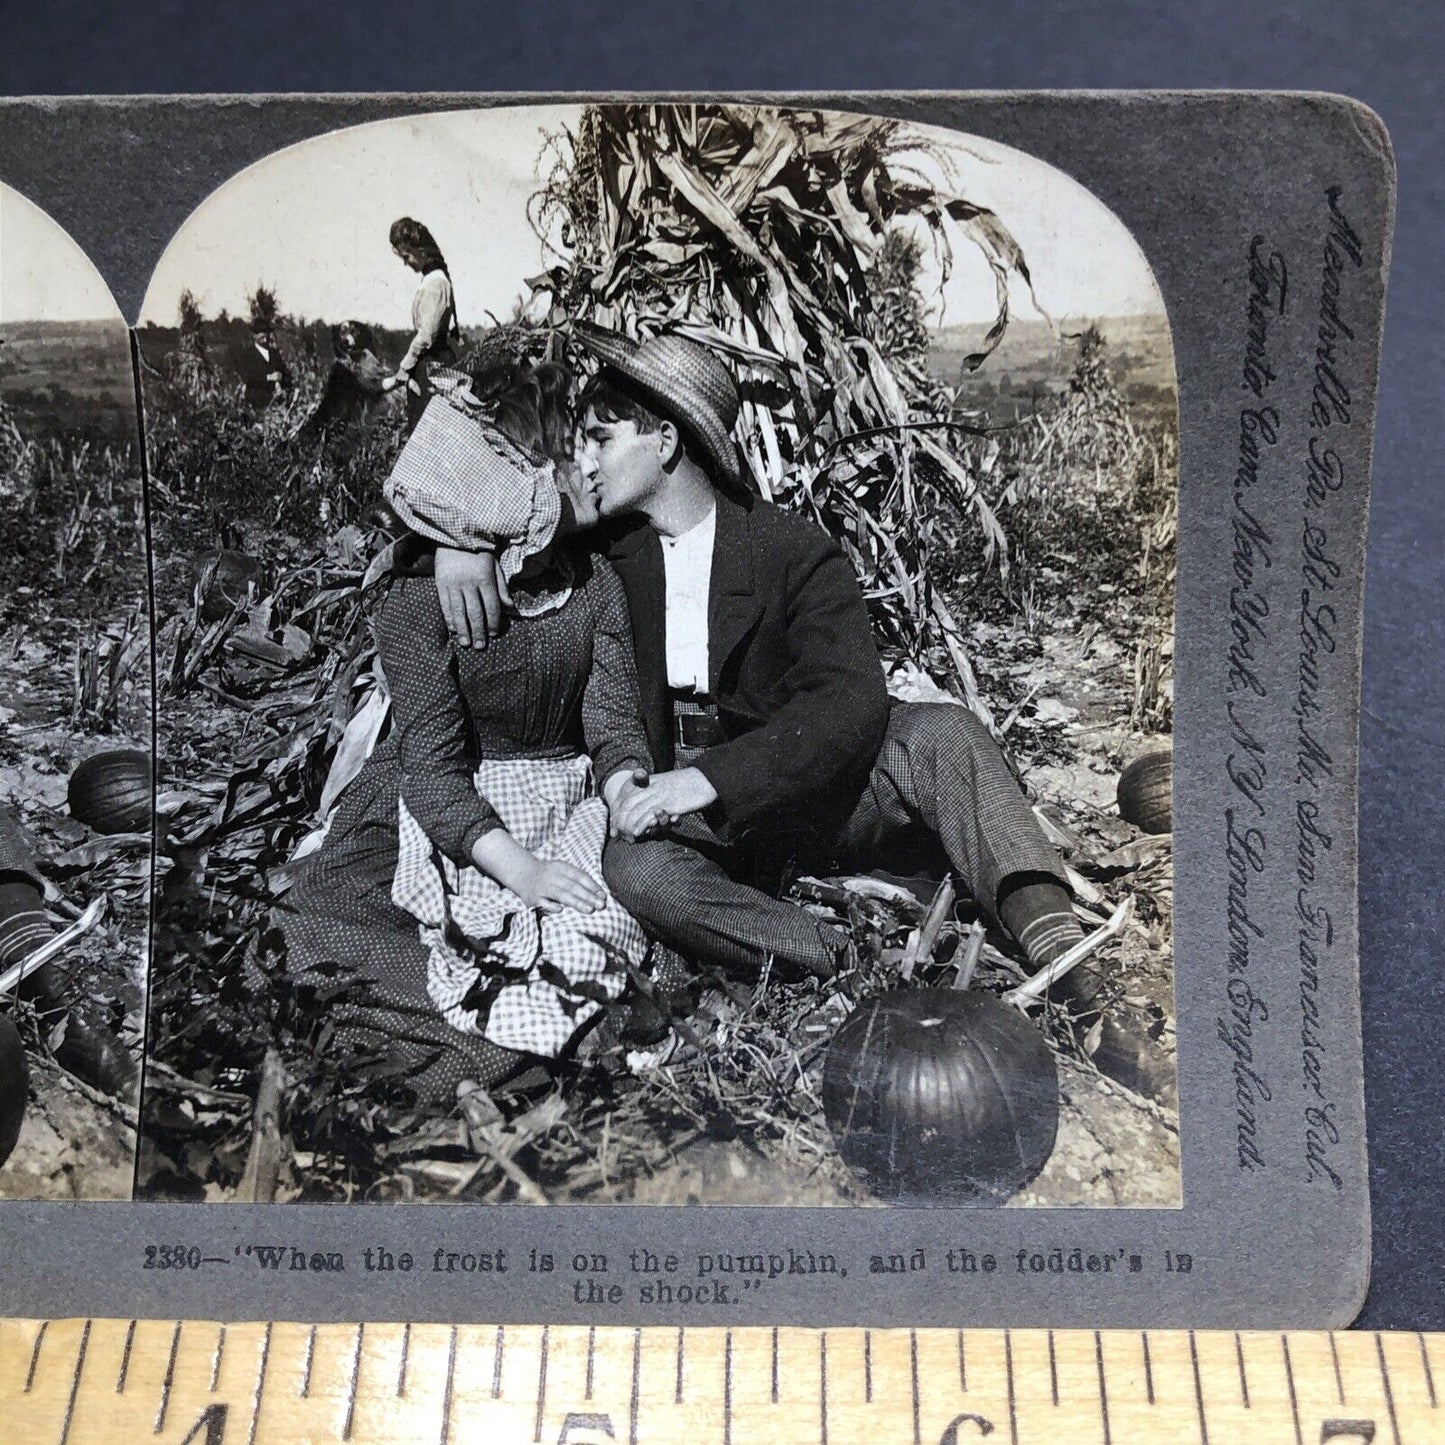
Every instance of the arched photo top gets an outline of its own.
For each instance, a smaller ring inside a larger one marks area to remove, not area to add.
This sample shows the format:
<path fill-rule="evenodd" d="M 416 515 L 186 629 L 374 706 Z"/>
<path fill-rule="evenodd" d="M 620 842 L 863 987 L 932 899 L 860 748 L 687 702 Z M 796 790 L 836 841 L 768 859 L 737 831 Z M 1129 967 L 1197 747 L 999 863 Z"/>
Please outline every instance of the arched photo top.
<path fill-rule="evenodd" d="M 469 1166 L 456 1195 L 586 1204 L 855 1205 L 1179 1206 L 1178 1138 L 1133 1100 L 1144 1088 L 1172 1108 L 1173 955 L 1171 855 L 1116 812 L 1118 769 L 1148 745 L 1147 825 L 1169 830 L 1178 407 L 1168 325 L 1148 264 L 1118 217 L 1058 169 L 997 143 L 866 114 L 733 104 L 629 103 L 454 112 L 378 122 L 299 143 L 235 175 L 189 217 L 157 266 L 139 325 L 151 479 L 168 497 L 155 516 L 157 622 L 222 656 L 237 702 L 181 667 L 159 707 L 159 755 L 245 784 L 259 747 L 273 760 L 246 824 L 266 842 L 220 841 L 201 864 L 192 907 L 159 901 L 151 1057 L 170 1079 L 249 1069 L 251 960 L 285 934 L 274 983 L 312 991 L 343 955 L 370 988 L 347 1049 L 390 1040 L 361 1137 L 320 1092 L 288 1108 L 296 1183 L 257 1174 L 209 1123 L 183 1134 L 156 1112 L 147 1198 L 441 1199 L 449 1185 L 402 1173 L 388 1133 L 510 1087 L 526 1059 L 557 1079 L 573 1125 L 523 1183 Z M 899 1055 L 860 1061 L 916 1083 L 868 1091 L 914 1103 L 865 1122 L 826 1059 L 845 1061 L 843 978 L 964 997 L 1001 1043 L 978 1068 L 957 1051 L 931 1065 L 932 1012 Z M 613 1061 L 630 1070 L 623 1036 L 595 1023 L 658 958 L 648 939 L 676 949 L 679 977 L 715 968 L 739 979 L 738 1014 L 703 1023 L 686 1081 L 645 1064 L 625 1082 L 626 1144 L 612 1145 Z M 611 883 L 605 932 L 547 941 L 470 830 L 474 812 L 506 807 L 514 771 L 525 797 L 559 801 L 505 821 L 517 849 Z M 712 775 L 675 812 L 725 818 L 738 880 L 796 861 L 782 898 L 742 883 L 736 903 L 687 893 L 690 819 L 659 869 L 607 874 L 593 776 L 612 792 L 618 836 L 647 844 L 670 791 Z M 527 550 L 509 626 L 485 649 L 427 580 L 371 588 L 403 525 L 451 549 Z M 307 1002 L 268 1039 L 262 1079 L 344 1077 L 344 1057 Z M 1060 851 L 1109 853 L 1133 843 L 1148 861 L 1074 911 Z M 1040 1018 L 1050 964 L 1108 946 L 1112 987 Z M 733 1145 L 709 1156 L 684 1122 L 723 1108 Z M 849 885 L 874 870 L 915 881 L 855 907 Z M 651 761 L 631 792 L 610 787 L 612 757 Z M 433 896 L 456 901 L 455 931 L 434 928 Z M 1089 1051 L 1129 1093 L 1095 1090 Z M 604 520 L 626 534 L 598 567 Z M 457 952 L 458 938 L 498 940 L 495 953 Z M 264 905 L 284 876 L 288 922 Z M 227 962 L 196 980 L 220 933 Z M 1132 1142 L 1103 1158 L 1094 1128 Z"/>
<path fill-rule="evenodd" d="M 12 327 L 29 322 L 52 324 L 73 323 L 123 323 L 123 316 L 106 283 L 90 259 L 64 228 L 18 191 L 0 181 L 0 327 Z"/>
<path fill-rule="evenodd" d="M 0 738 L 9 766 L 0 771 L 0 851 L 8 885 L 0 902 L 0 971 L 21 1007 L 0 1000 L 0 1200 L 126 1200 L 132 1194 L 136 1136 L 124 1115 L 137 1096 L 147 980 L 148 874 L 136 843 L 120 854 L 105 836 L 123 831 L 149 836 L 152 785 L 151 652 L 141 466 L 129 331 L 114 298 L 88 257 L 61 226 L 14 189 L 0 183 L 0 530 L 6 560 L 0 586 Z M 61 891 L 41 897 L 42 873 Z"/>
<path fill-rule="evenodd" d="M 328 323 L 352 319 L 399 328 L 409 325 L 412 290 L 388 241 L 397 218 L 411 216 L 428 227 L 448 265 L 460 325 L 479 328 L 534 303 L 532 283 L 565 253 L 571 240 L 546 206 L 559 162 L 584 118 L 583 105 L 540 105 L 437 113 L 372 122 L 299 142 L 247 167 L 215 190 L 180 227 L 155 267 L 140 313 L 140 326 L 173 327 L 186 291 L 206 316 L 242 315 L 258 286 L 273 292 L 286 313 Z M 1046 317 L 1059 326 L 1102 318 L 1164 316 L 1163 302 L 1147 260 L 1128 229 L 1097 197 L 1057 167 L 1012 147 L 976 135 L 898 123 L 899 146 L 889 162 L 901 181 L 915 173 L 928 185 L 983 209 L 1001 223 L 1002 233 L 947 217 L 935 235 L 953 255 L 927 245 L 922 281 L 935 327 L 990 326 L 996 318 L 998 270 L 1002 265 L 1012 315 Z M 738 172 L 738 189 L 766 205 L 777 174 Z M 835 113 L 767 111 L 805 131 L 812 116 L 847 122 Z M 666 199 L 651 193 L 630 198 L 638 206 L 662 205 Z M 638 111 L 682 113 L 691 107 L 658 106 Z M 778 195 L 779 214 L 787 216 L 787 197 Z"/>

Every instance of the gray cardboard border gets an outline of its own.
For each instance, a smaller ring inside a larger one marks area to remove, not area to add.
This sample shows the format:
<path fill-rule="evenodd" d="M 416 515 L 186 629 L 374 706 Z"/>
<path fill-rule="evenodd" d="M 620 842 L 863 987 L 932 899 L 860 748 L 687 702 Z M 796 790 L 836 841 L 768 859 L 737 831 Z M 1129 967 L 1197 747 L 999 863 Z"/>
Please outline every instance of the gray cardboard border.
<path fill-rule="evenodd" d="M 788 103 L 877 112 L 976 133 L 1026 150 L 1071 174 L 1120 215 L 1149 257 L 1169 309 L 1180 385 L 1181 469 L 1176 718 L 1176 945 L 1184 1206 L 1181 1210 L 889 1211 L 383 1206 L 372 1208 L 7 1203 L 0 1214 L 1 1309 L 10 1313 L 618 1322 L 1305 1327 L 1348 1323 L 1365 1295 L 1369 1238 L 1359 1020 L 1356 895 L 1356 779 L 1363 555 L 1380 326 L 1393 206 L 1393 159 L 1379 119 L 1352 101 L 1317 95 L 1086 93 L 973 95 L 788 95 Z M 50 213 L 89 253 L 132 318 L 155 260 L 185 216 L 222 180 L 275 148 L 335 127 L 419 111 L 579 96 L 377 96 L 8 102 L 0 107 L 0 176 Z M 1283 437 L 1253 507 L 1279 544 L 1268 587 L 1278 621 L 1261 666 L 1271 700 L 1257 721 L 1271 755 L 1268 867 L 1251 882 L 1250 913 L 1265 926 L 1252 975 L 1272 1007 L 1253 1044 L 1274 1093 L 1261 1141 L 1271 1165 L 1249 1174 L 1236 1165 L 1232 1057 L 1215 1036 L 1226 984 L 1224 811 L 1235 798 L 1223 768 L 1231 747 L 1224 712 L 1232 534 L 1230 501 L 1237 456 L 1249 243 L 1256 233 L 1288 257 L 1292 305 L 1273 333 Z M 1336 932 L 1320 994 L 1324 1076 L 1340 1138 L 1329 1154 L 1342 1188 L 1309 1182 L 1304 1157 L 1298 968 L 1294 953 L 1293 789 L 1287 776 L 1293 727 L 1303 452 L 1316 337 L 1327 189 L 1336 185 L 1366 245 L 1365 265 L 1348 276 L 1352 421 L 1338 442 L 1348 484 L 1328 502 L 1339 620 L 1323 697 L 1334 770 L 1320 799 L 1334 841 L 1314 896 L 1332 912 Z M 833 1253 L 848 1275 L 785 1274 L 709 1308 L 651 1310 L 638 1304 L 625 1257 L 640 1247 L 677 1252 L 694 1283 L 699 1253 Z M 1140 1272 L 1017 1274 L 1014 1252 L 1060 1249 L 1141 1258 Z M 259 1242 L 347 1254 L 344 1273 L 261 1269 L 243 1250 Z M 144 1272 L 145 1245 L 193 1242 L 224 1263 L 181 1275 Z M 618 1303 L 576 1303 L 571 1258 L 606 1252 Z M 456 1276 L 429 1269 L 435 1248 L 460 1252 L 506 1249 L 507 1272 Z M 929 1268 L 901 1276 L 869 1276 L 869 1254 L 925 1249 Z M 366 1244 L 416 1256 L 413 1273 L 365 1274 L 357 1255 Z M 995 1273 L 948 1273 L 946 1249 L 995 1255 Z M 533 1245 L 556 1255 L 554 1274 L 531 1275 L 524 1262 Z M 1191 1272 L 1165 1269 L 1186 1252 Z"/>

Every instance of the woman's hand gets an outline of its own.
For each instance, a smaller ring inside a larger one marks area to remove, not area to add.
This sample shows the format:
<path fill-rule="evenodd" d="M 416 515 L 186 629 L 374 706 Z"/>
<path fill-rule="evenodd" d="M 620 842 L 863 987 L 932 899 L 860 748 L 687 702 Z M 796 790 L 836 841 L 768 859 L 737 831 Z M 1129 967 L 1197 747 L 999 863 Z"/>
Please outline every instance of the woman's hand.
<path fill-rule="evenodd" d="M 551 914 L 568 907 L 583 913 L 595 912 L 606 904 L 607 894 L 600 883 L 582 870 L 566 862 L 539 859 L 503 829 L 497 828 L 482 834 L 473 845 L 472 856 L 477 866 L 519 897 L 529 907 Z"/>
<path fill-rule="evenodd" d="M 607 896 L 601 884 L 581 869 L 562 861 L 537 859 L 533 857 L 529 867 L 523 867 L 509 886 L 529 906 L 549 915 L 568 907 L 582 913 L 596 912 L 605 905 Z"/>
<path fill-rule="evenodd" d="M 471 552 L 439 545 L 435 555 L 435 582 L 441 608 L 448 630 L 457 646 L 485 649 L 490 638 L 499 635 L 505 623 L 495 555 L 489 551 Z"/>

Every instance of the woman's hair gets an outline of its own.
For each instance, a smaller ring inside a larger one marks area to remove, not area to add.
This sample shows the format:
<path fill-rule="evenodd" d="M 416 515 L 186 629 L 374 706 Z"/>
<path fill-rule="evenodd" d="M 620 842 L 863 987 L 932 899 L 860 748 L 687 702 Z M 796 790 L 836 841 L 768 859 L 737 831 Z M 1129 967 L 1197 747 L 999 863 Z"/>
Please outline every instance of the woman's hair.
<path fill-rule="evenodd" d="M 441 250 L 427 227 L 411 217 L 401 217 L 392 223 L 389 233 L 389 240 L 392 247 L 410 252 L 420 263 L 424 272 L 440 270 L 449 275 L 449 269 Z"/>
<path fill-rule="evenodd" d="M 472 391 L 484 404 L 498 430 L 524 448 L 561 464 L 572 457 L 575 421 L 572 403 L 573 379 L 567 368 L 557 362 L 545 362 L 495 363 L 472 375 Z"/>

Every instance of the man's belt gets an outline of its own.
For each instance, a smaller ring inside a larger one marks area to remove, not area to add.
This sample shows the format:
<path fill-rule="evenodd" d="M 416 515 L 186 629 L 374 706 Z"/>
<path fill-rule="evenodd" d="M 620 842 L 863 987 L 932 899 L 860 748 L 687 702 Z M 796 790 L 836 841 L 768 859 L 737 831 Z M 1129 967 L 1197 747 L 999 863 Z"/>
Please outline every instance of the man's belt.
<path fill-rule="evenodd" d="M 673 741 L 676 748 L 695 752 L 723 743 L 727 738 L 717 714 L 715 705 L 697 700 L 695 696 L 674 696 L 672 700 L 673 710 Z"/>

